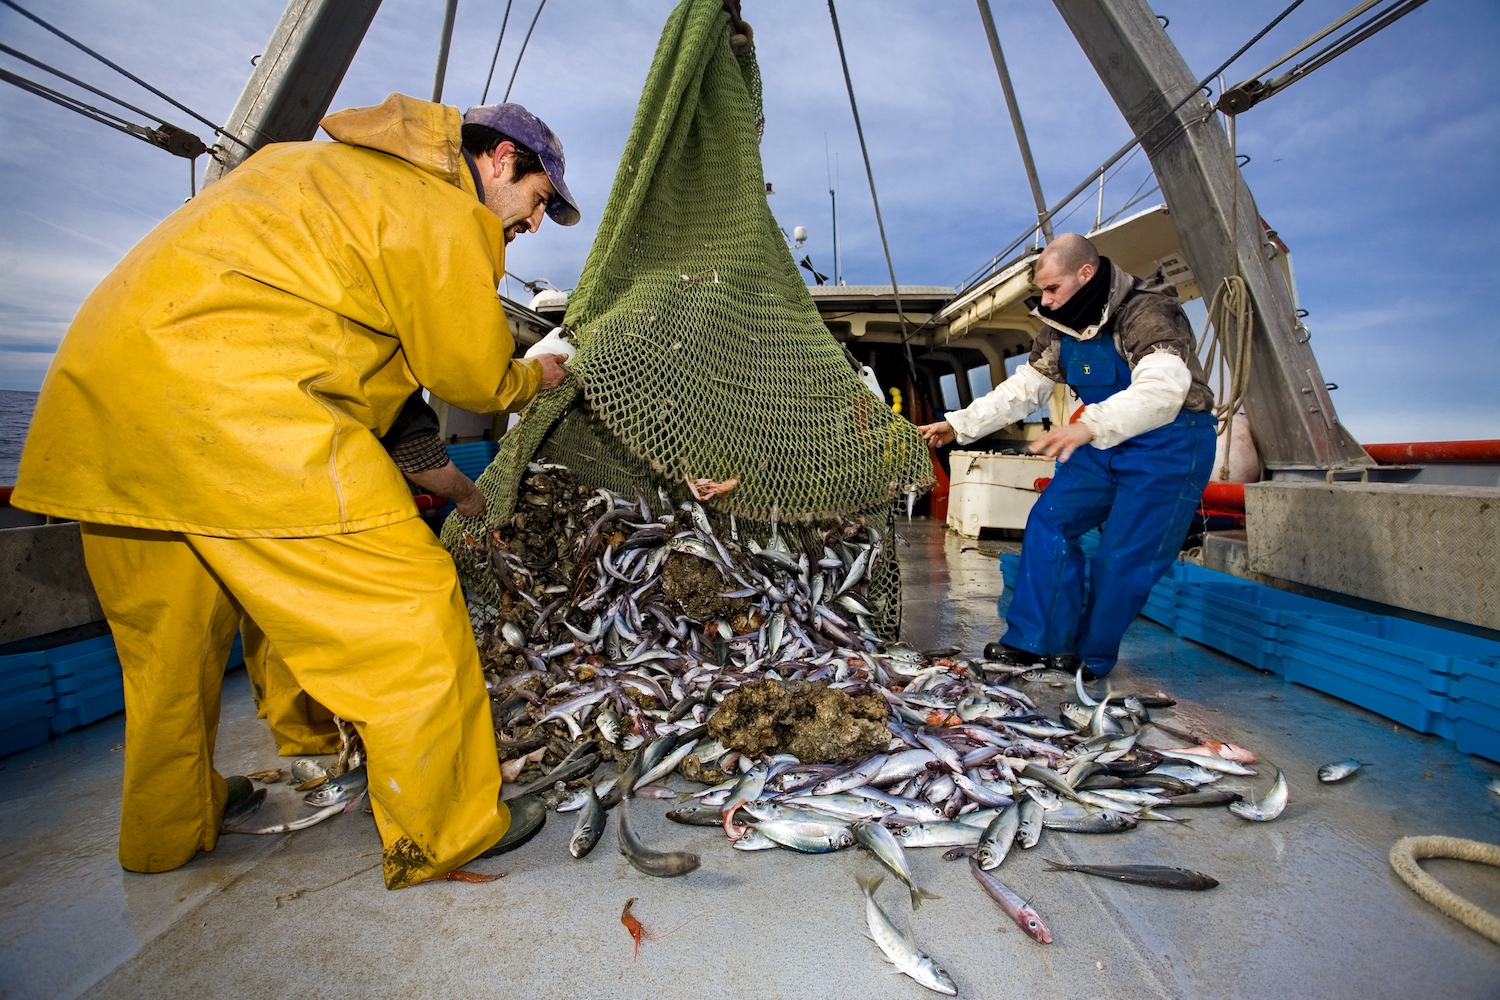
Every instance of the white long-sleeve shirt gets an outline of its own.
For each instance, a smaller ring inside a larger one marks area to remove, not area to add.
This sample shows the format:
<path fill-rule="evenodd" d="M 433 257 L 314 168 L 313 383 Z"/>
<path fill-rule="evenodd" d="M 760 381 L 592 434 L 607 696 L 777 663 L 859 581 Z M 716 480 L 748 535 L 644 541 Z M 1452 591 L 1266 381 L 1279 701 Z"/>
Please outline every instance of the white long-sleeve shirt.
<path fill-rule="evenodd" d="M 1182 359 L 1169 351 L 1158 350 L 1141 358 L 1132 372 L 1131 385 L 1105 400 L 1088 406 L 1079 420 L 1093 432 L 1092 446 L 1102 449 L 1112 448 L 1126 440 L 1172 422 L 1182 408 L 1192 384 L 1192 375 Z M 999 386 L 964 409 L 948 412 L 945 418 L 954 429 L 957 443 L 968 444 L 1020 420 L 1048 400 L 1056 383 L 1025 363 Z"/>

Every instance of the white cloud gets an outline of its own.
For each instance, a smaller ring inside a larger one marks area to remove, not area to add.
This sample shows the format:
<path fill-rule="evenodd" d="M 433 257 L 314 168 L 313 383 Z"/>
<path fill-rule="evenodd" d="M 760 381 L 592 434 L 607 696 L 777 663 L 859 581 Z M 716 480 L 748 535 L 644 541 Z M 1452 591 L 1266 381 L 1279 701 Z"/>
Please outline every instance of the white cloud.
<path fill-rule="evenodd" d="M 1500 362 L 1487 318 L 1493 311 L 1500 246 L 1493 170 L 1500 114 L 1482 98 L 1500 85 L 1500 8 L 1481 0 L 1427 6 L 1241 118 L 1239 140 L 1259 207 L 1292 247 L 1319 357 L 1347 423 L 1362 437 L 1392 412 L 1435 413 L 1445 398 L 1473 399 L 1475 435 L 1495 436 L 1500 406 L 1483 376 Z M 904 283 L 953 284 L 1031 223 L 1035 213 L 973 0 L 845 0 L 841 24 L 897 273 Z M 0 342 L 36 344 L 58 335 L 95 280 L 187 194 L 186 163 L 11 88 L 0 89 Z M 509 270 L 567 285 L 576 280 L 607 196 L 662 23 L 673 5 L 667 0 L 548 0 L 511 95 L 549 121 L 568 148 L 569 183 L 584 205 L 582 226 L 546 228 L 511 245 Z M 810 229 L 806 251 L 825 273 L 832 266 L 823 137 L 840 162 L 841 249 L 849 282 L 884 281 L 885 268 L 825 4 L 750 4 L 764 84 L 767 127 L 762 152 L 778 220 Z M 182 0 L 30 0 L 35 10 L 215 120 L 226 117 L 280 14 L 283 0 L 206 4 Z M 1063 194 L 1129 136 L 1121 116 L 1051 4 L 991 0 L 1047 195 Z M 429 0 L 385 0 L 333 106 L 376 103 L 392 91 L 429 96 L 443 7 Z M 1191 70 L 1204 74 L 1260 28 L 1281 6 L 1155 0 Z M 444 98 L 461 106 L 479 101 L 504 6 L 502 0 L 466 0 L 460 6 Z M 183 116 L 8 11 L 0 10 L 4 40 L 188 126 Z M 1348 0 L 1308 0 L 1227 73 L 1234 83 L 1342 13 Z M 535 5 L 515 3 L 490 100 L 502 93 Z M 1139 156 L 1107 186 L 1106 216 L 1148 175 Z M 40 377 L 39 354 L 9 353 L 4 378 Z M 1090 202 L 1064 225 L 1082 231 L 1094 220 Z M 163 38 L 181 39 L 169 59 L 150 59 Z"/>

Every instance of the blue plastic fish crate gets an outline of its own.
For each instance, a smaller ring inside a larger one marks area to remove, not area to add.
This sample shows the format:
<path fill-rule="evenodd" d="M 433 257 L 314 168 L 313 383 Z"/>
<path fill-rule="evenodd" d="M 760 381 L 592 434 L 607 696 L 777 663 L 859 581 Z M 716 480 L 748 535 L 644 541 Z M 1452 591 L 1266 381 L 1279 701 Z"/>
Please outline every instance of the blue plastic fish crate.
<path fill-rule="evenodd" d="M 50 721 L 55 713 L 55 701 L 45 651 L 0 656 L 0 757 L 47 742 L 50 732 Z"/>
<path fill-rule="evenodd" d="M 1454 726 L 1456 743 L 1461 751 L 1500 761 L 1500 644 L 1468 636 L 1462 636 L 1469 648 L 1463 652 L 1479 654 L 1454 656 L 1447 714 Z"/>
<path fill-rule="evenodd" d="M 122 669 L 112 636 L 108 635 L 55 648 L 46 652 L 56 699 L 56 713 L 51 722 L 51 733 L 58 734 L 86 725 L 124 710 Z M 226 665 L 226 670 L 243 665 L 244 660 L 241 637 L 236 634 Z"/>
<path fill-rule="evenodd" d="M 1019 578 L 1020 564 L 1020 555 L 1016 553 L 1005 553 L 1000 556 L 1000 567 L 1002 574 L 1005 588 L 1013 590 Z"/>
<path fill-rule="evenodd" d="M 1307 614 L 1290 611 L 1281 617 L 1281 646 L 1286 679 L 1354 703 L 1418 731 L 1454 739 L 1456 726 L 1447 715 L 1454 665 L 1454 650 L 1471 636 L 1388 616 Z"/>
<path fill-rule="evenodd" d="M 1141 615 L 1169 629 L 1175 629 L 1176 621 L 1176 595 L 1179 584 L 1178 577 L 1184 564 L 1179 561 L 1173 565 L 1153 587 L 1142 610 Z"/>
<path fill-rule="evenodd" d="M 112 636 L 105 636 L 57 647 L 47 652 L 53 687 L 57 697 L 57 712 L 52 721 L 52 733 L 59 734 L 79 727 L 124 710 L 122 669 Z"/>
<path fill-rule="evenodd" d="M 1284 673 L 1282 658 L 1282 619 L 1288 613 L 1317 614 L 1332 617 L 1347 615 L 1359 617 L 1359 613 L 1325 602 L 1220 574 L 1226 582 L 1203 582 L 1201 567 L 1196 580 L 1184 580 L 1178 585 L 1176 593 L 1176 631 L 1181 636 L 1226 653 L 1260 669 Z"/>
<path fill-rule="evenodd" d="M 500 442 L 482 440 L 447 445 L 447 452 L 453 463 L 467 476 L 472 480 L 478 479 L 498 453 Z"/>

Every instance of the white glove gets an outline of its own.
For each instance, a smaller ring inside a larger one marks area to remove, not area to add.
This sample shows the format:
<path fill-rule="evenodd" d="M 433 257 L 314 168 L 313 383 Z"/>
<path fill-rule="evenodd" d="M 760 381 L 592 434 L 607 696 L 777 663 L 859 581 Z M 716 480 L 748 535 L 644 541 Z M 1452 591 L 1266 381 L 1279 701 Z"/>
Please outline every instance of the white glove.
<path fill-rule="evenodd" d="M 571 360 L 578 352 L 577 346 L 564 335 L 564 328 L 559 326 L 554 328 L 543 338 L 525 352 L 524 358 L 532 358 L 542 354 L 565 354 Z"/>

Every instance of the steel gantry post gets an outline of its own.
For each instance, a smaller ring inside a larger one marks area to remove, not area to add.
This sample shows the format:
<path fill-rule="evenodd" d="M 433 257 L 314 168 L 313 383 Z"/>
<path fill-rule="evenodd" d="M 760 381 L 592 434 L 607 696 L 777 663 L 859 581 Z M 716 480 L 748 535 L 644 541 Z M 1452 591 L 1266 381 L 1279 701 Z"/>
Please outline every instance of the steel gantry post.
<path fill-rule="evenodd" d="M 1197 82 L 1145 0 L 1053 0 L 1057 8 L 1148 155 L 1192 270 L 1207 300 L 1228 276 L 1242 276 L 1254 307 L 1251 371 L 1244 405 L 1261 458 L 1269 469 L 1334 469 L 1375 464 L 1339 421 L 1287 284 L 1251 195 L 1234 161 L 1228 140 L 1206 97 L 1198 94 L 1169 116 L 1170 108 L 1197 87 Z M 1238 343 L 1229 343 L 1231 357 L 1238 355 Z"/>
<path fill-rule="evenodd" d="M 312 139 L 362 41 L 380 5 L 380 0 L 290 0 L 225 127 L 228 133 L 241 139 L 249 148 L 233 142 L 221 142 L 218 156 L 205 171 L 205 187 L 221 177 L 259 148 L 269 143 Z"/>

